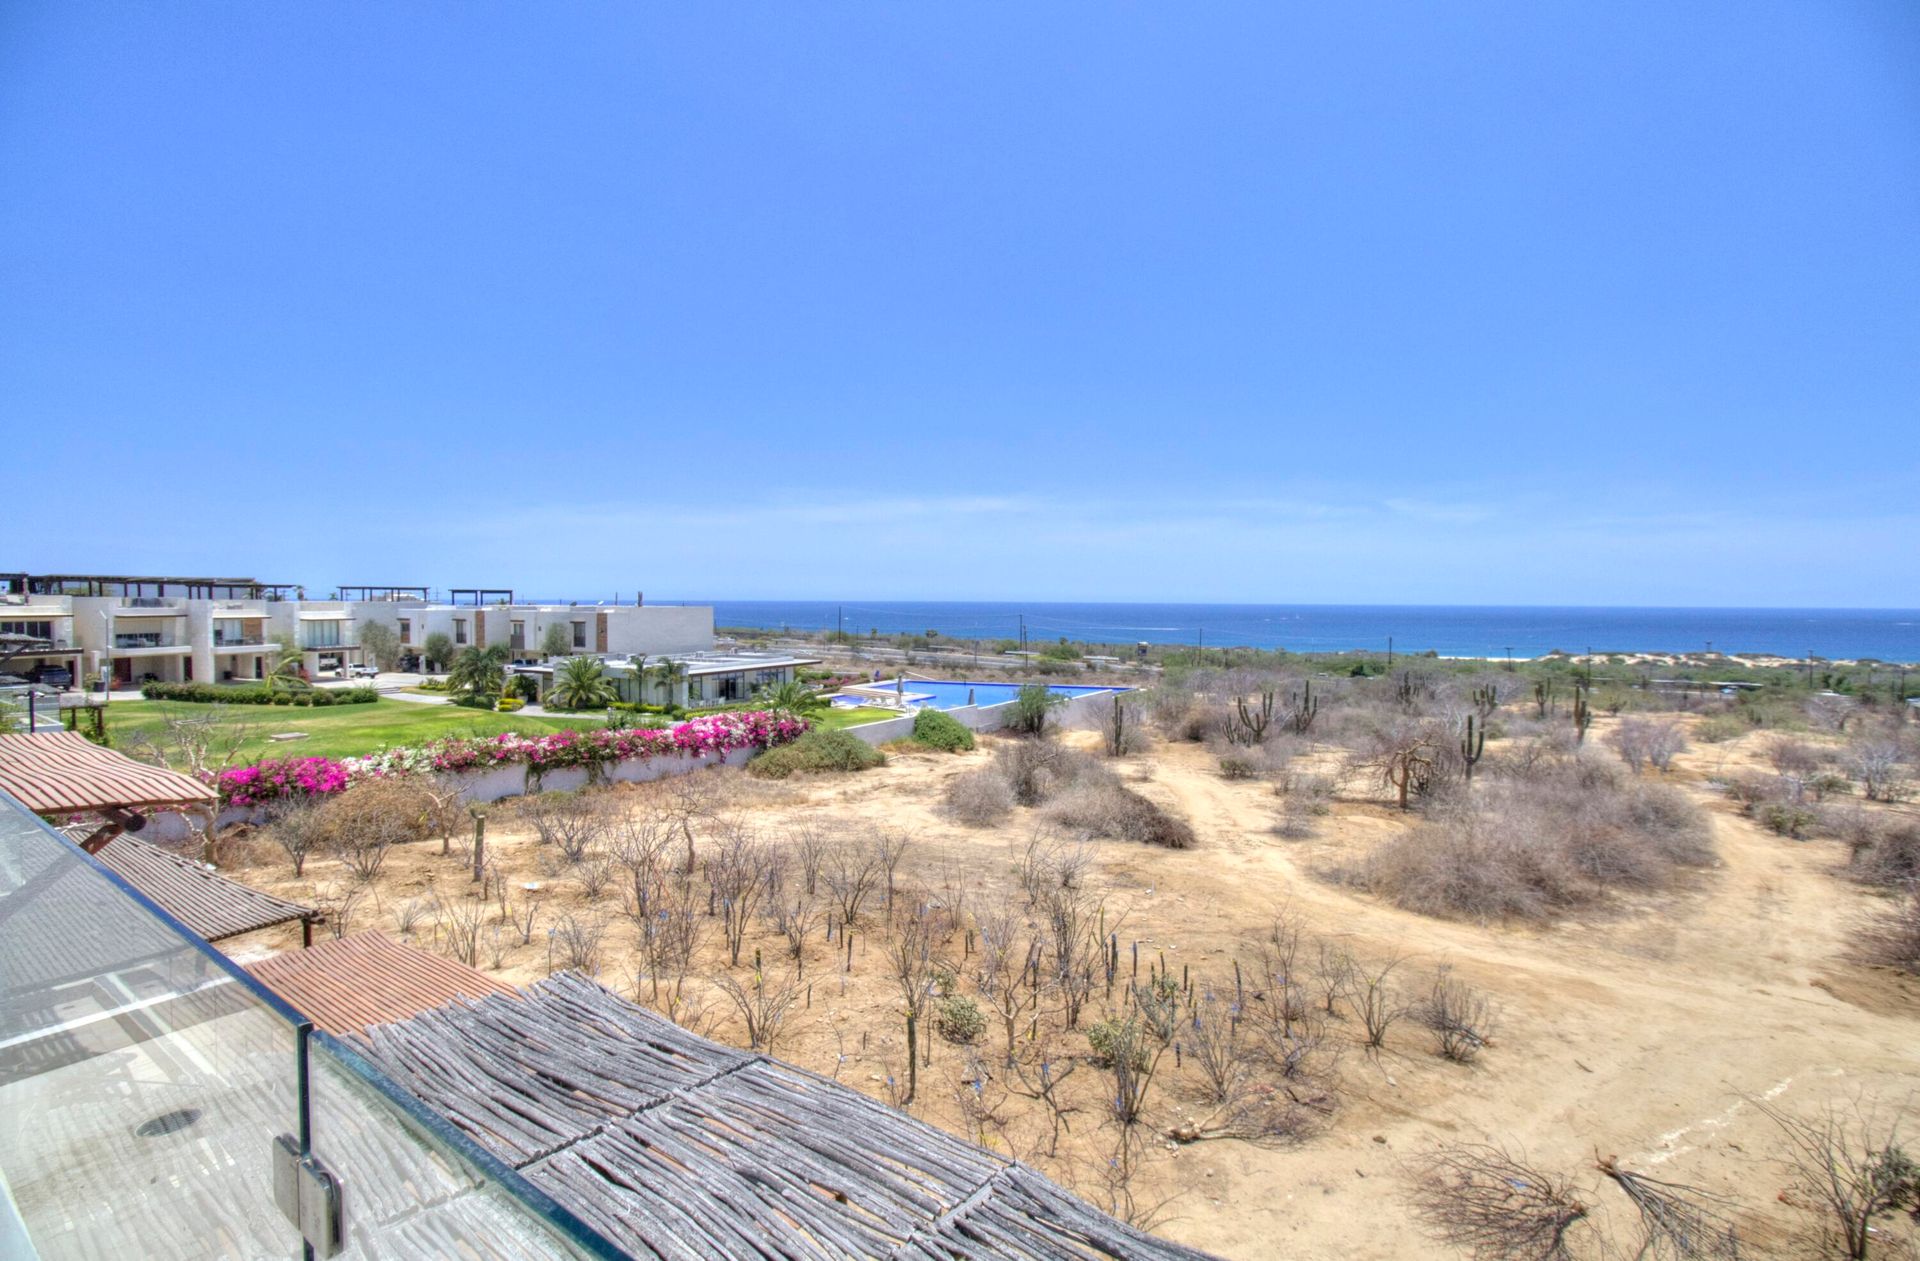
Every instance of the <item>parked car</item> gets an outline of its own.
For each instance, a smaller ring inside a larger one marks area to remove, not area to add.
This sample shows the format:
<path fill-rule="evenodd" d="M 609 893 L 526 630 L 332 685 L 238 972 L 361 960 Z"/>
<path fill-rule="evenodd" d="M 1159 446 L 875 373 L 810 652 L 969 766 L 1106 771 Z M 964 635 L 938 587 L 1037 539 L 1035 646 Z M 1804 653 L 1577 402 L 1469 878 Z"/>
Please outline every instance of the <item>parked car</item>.
<path fill-rule="evenodd" d="M 377 677 L 380 672 L 376 665 L 360 664 L 351 666 L 348 671 L 350 677 L 370 678 Z"/>
<path fill-rule="evenodd" d="M 38 675 L 38 681 L 45 685 L 64 688 L 72 686 L 73 678 L 71 670 L 65 667 L 48 667 L 42 669 Z"/>

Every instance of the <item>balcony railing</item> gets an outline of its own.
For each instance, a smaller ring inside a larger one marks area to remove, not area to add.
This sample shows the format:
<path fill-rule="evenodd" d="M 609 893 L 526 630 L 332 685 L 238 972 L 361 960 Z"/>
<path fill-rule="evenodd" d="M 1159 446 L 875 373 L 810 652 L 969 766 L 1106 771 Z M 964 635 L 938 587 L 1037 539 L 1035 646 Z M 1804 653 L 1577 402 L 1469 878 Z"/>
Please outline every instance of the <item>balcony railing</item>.
<path fill-rule="evenodd" d="M 617 1257 L 619 1251 L 436 1116 L 347 1046 L 314 1029 L 305 1017 L 5 794 L 0 792 L 0 956 L 8 962 L 0 1012 L 0 1184 L 0 1253 L 9 1257 L 298 1257 L 309 1243 L 314 1257 L 457 1255 L 488 1259 Z M 322 1195 L 329 1175 L 350 1192 L 336 1199 Z"/>

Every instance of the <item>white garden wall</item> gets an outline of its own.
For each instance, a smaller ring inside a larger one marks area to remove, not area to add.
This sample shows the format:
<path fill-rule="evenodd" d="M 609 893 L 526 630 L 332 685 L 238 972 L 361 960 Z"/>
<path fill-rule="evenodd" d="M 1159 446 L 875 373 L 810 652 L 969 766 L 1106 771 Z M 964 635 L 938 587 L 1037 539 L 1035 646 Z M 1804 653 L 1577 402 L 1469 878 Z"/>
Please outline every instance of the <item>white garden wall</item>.
<path fill-rule="evenodd" d="M 743 766 L 758 750 L 741 747 L 723 755 L 682 753 L 632 759 L 606 767 L 606 779 L 612 782 L 643 782 L 715 766 Z M 527 792 L 526 765 L 519 763 L 457 773 L 461 802 L 488 803 Z M 191 835 L 186 819 L 176 812 L 154 815 L 139 836 L 144 841 L 185 842 Z M 585 768 L 573 767 L 547 772 L 540 784 L 541 791 L 571 791 L 586 786 L 589 774 Z M 229 807 L 221 812 L 218 826 L 257 822 L 263 813 L 260 807 Z"/>

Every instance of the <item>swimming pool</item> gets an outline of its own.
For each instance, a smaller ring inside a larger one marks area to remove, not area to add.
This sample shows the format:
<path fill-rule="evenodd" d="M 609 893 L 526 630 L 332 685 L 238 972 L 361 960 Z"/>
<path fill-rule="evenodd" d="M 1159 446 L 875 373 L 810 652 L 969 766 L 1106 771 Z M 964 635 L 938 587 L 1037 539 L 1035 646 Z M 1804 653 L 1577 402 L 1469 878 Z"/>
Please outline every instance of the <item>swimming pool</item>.
<path fill-rule="evenodd" d="M 973 704 L 983 707 L 1013 701 L 1021 685 L 1001 682 L 944 681 L 910 679 L 901 684 L 895 679 L 860 685 L 863 689 L 879 689 L 890 693 L 903 688 L 905 702 L 912 707 L 932 707 L 943 710 L 962 707 L 968 704 L 970 695 Z M 1050 691 L 1068 698 L 1120 690 L 1113 687 L 1048 684 Z M 867 699 L 843 695 L 834 698 L 837 704 L 872 703 Z"/>

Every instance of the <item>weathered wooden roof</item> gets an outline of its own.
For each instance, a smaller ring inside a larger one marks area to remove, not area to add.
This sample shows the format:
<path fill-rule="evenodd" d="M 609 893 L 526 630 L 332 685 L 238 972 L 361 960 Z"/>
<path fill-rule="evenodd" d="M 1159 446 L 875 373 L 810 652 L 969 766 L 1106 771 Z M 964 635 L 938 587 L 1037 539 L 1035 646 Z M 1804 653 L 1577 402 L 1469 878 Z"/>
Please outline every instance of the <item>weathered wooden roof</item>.
<path fill-rule="evenodd" d="M 195 934 L 210 942 L 292 921 L 319 918 L 316 910 L 226 879 L 196 861 L 127 836 L 117 837 L 108 842 L 94 856 L 171 914 Z"/>
<path fill-rule="evenodd" d="M 0 734 L 0 786 L 37 814 L 89 813 L 111 808 L 188 808 L 212 805 L 219 799 L 214 789 L 188 776 L 167 769 L 142 763 L 92 743 L 78 732 Z"/>
<path fill-rule="evenodd" d="M 517 998 L 516 991 L 484 973 L 446 957 L 394 942 L 375 930 L 277 955 L 249 965 L 248 971 L 327 1032 L 342 1036 L 362 1034 L 371 1025 L 403 1020 L 460 998 L 475 999 L 496 995 Z"/>
<path fill-rule="evenodd" d="M 700 1038 L 574 974 L 561 974 L 526 989 L 519 1000 L 500 996 L 456 1003 L 366 1031 L 361 1040 L 386 1072 L 632 1256 L 666 1258 L 989 1258 L 1088 1261 L 1093 1258 L 1194 1259 L 1206 1255 L 1150 1236 L 1101 1213 L 1029 1168 L 963 1141 L 825 1077 Z"/>

